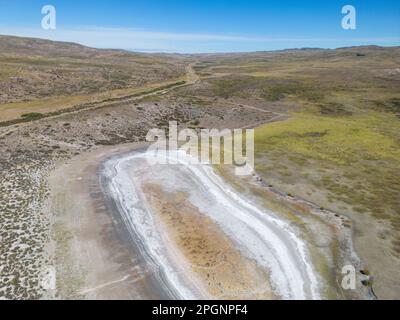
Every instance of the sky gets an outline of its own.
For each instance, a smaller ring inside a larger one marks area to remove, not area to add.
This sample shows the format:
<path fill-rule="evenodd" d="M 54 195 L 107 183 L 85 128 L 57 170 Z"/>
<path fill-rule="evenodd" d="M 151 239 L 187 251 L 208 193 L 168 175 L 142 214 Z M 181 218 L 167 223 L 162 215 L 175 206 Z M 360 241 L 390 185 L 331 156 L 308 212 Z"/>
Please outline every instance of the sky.
<path fill-rule="evenodd" d="M 149 52 L 177 52 L 181 53 L 258 51 L 308 47 L 331 48 L 360 45 L 373 45 L 391 46 L 400 45 L 400 0 L 264 0 L 128 0 L 88 0 L 84 1 L 70 0 L 0 0 L 0 34 L 43 38 L 53 40 L 76 42 L 93 47 L 122 49 Z M 44 5 L 53 5 L 56 10 L 56 30 L 44 30 L 41 25 L 44 15 L 41 11 Z M 342 7 L 346 5 L 352 5 L 356 10 L 356 29 L 342 29 Z"/>

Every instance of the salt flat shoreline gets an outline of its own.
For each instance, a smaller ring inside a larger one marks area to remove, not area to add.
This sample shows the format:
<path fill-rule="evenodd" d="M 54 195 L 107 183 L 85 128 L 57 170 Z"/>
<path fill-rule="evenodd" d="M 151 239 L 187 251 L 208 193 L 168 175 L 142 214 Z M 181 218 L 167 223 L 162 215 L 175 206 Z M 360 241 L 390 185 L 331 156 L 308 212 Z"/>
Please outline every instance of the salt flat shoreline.
<path fill-rule="evenodd" d="M 53 253 L 56 262 L 58 298 L 63 299 L 163 299 L 168 298 L 149 276 L 147 271 L 130 240 L 130 236 L 126 234 L 125 226 L 114 212 L 113 204 L 105 198 L 99 182 L 98 170 L 105 159 L 134 149 L 144 147 L 144 143 L 132 143 L 116 147 L 103 147 L 87 153 L 82 154 L 60 166 L 50 174 L 49 181 L 51 192 L 51 209 L 53 216 Z"/>
<path fill-rule="evenodd" d="M 144 294 L 143 298 L 148 299 L 152 298 L 159 299 L 173 299 L 179 298 L 173 291 L 169 290 L 166 284 L 165 275 L 160 272 L 152 272 L 148 265 L 146 258 L 146 249 L 135 236 L 135 233 L 129 229 L 128 225 L 121 212 L 122 209 L 114 198 L 109 187 L 109 177 L 104 174 L 105 164 L 114 158 L 118 159 L 134 152 L 139 152 L 146 149 L 145 148 L 148 144 L 144 143 L 142 144 L 138 144 L 126 151 L 120 152 L 114 155 L 108 156 L 102 160 L 98 168 L 97 173 L 99 180 L 99 184 L 103 194 L 103 198 L 108 212 L 112 219 L 117 232 L 129 248 L 130 254 L 140 261 L 140 266 L 147 275 L 146 280 L 146 286 L 150 287 L 152 292 L 147 298 Z M 140 289 L 141 288 L 135 288 L 135 290 Z"/>
<path fill-rule="evenodd" d="M 171 188 L 179 193 L 184 192 L 191 196 L 189 202 L 195 206 L 191 210 L 200 210 L 199 214 L 207 216 L 222 229 L 218 232 L 228 235 L 244 255 L 249 257 L 271 273 L 270 279 L 274 284 L 277 295 L 287 299 L 319 299 L 316 273 L 312 268 L 305 244 L 299 239 L 293 229 L 276 215 L 269 211 L 261 210 L 236 193 L 233 189 L 229 190 L 228 185 L 218 178 L 211 166 L 199 165 L 190 166 L 192 157 L 181 151 L 171 151 L 179 157 L 178 165 L 165 166 L 156 162 L 162 155 L 156 152 L 139 150 L 104 163 L 105 169 L 103 174 L 109 178 L 109 189 L 118 205 L 119 210 L 129 228 L 133 238 L 141 243 L 148 260 L 155 270 L 159 270 L 165 275 L 166 285 L 180 293 L 178 298 L 193 299 L 204 297 L 202 286 L 194 285 L 197 281 L 184 279 L 196 279 L 195 275 L 189 275 L 193 268 L 182 266 L 187 257 L 179 258 L 174 254 L 177 250 L 173 250 L 173 257 L 169 257 L 170 242 L 160 238 L 166 233 L 164 228 L 158 229 L 154 223 L 155 208 L 147 200 L 148 196 L 142 185 L 160 183 L 160 188 L 153 197 L 157 198 L 166 193 L 172 198 L 173 193 L 169 194 Z M 229 286 L 218 289 L 224 293 Z M 217 277 L 212 281 L 218 283 L 222 281 Z M 200 230 L 193 229 L 192 233 L 198 234 Z M 167 206 L 168 200 L 163 206 Z"/>
<path fill-rule="evenodd" d="M 50 176 L 52 210 L 54 215 L 54 229 L 56 253 L 59 298 L 84 299 L 170 299 L 177 298 L 168 288 L 165 284 L 161 274 L 155 274 L 151 271 L 142 255 L 141 250 L 128 231 L 114 200 L 110 198 L 104 187 L 104 183 L 101 172 L 104 162 L 113 158 L 120 158 L 135 151 L 143 150 L 147 143 L 135 143 L 112 147 L 105 147 L 80 155 L 57 168 Z M 67 241 L 63 239 L 64 231 L 69 234 Z"/>

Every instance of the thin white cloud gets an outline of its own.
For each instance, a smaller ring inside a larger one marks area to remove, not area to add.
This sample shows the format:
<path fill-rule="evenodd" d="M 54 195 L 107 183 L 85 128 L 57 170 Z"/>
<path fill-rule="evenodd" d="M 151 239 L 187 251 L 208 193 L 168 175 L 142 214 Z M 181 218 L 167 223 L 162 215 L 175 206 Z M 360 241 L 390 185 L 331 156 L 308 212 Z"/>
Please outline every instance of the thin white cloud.
<path fill-rule="evenodd" d="M 210 44 L 219 44 L 227 43 L 239 45 L 242 43 L 246 46 L 250 44 L 254 44 L 258 47 L 265 44 L 267 49 L 267 45 L 275 44 L 283 46 L 283 44 L 295 46 L 304 46 L 312 44 L 316 46 L 326 43 L 339 42 L 352 44 L 353 43 L 400 43 L 400 38 L 396 37 L 378 38 L 361 38 L 355 39 L 345 38 L 341 39 L 335 38 L 298 38 L 292 37 L 288 38 L 282 37 L 251 36 L 220 34 L 209 34 L 162 32 L 131 28 L 111 28 L 92 26 L 82 26 L 80 27 L 67 28 L 61 27 L 50 31 L 37 28 L 14 28 L 0 27 L 0 34 L 42 38 L 53 40 L 76 42 L 93 47 L 129 49 L 140 48 L 144 51 L 175 51 L 180 52 L 184 51 L 188 52 L 197 50 L 185 50 L 185 48 L 199 48 L 198 50 Z"/>

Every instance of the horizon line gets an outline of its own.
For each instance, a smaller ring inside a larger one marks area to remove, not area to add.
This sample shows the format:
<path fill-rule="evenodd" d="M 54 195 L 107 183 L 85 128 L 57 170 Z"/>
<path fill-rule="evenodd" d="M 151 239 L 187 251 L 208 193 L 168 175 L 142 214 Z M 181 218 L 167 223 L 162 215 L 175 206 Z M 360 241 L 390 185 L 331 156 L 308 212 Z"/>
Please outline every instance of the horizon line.
<path fill-rule="evenodd" d="M 151 48 L 129 48 L 106 46 L 103 47 L 99 46 L 92 46 L 78 40 L 72 40 L 55 39 L 37 36 L 23 35 L 13 33 L 9 34 L 1 33 L 1 27 L 0 30 L 0 36 L 33 39 L 54 42 L 74 44 L 97 50 L 111 50 L 131 52 L 133 53 L 164 54 L 191 55 L 214 54 L 252 53 L 263 52 L 271 52 L 305 50 L 334 50 L 350 48 L 363 47 L 393 48 L 400 48 L 400 43 L 395 45 L 391 44 L 386 45 L 384 44 L 378 44 L 371 42 L 367 44 L 356 44 L 345 46 L 321 46 L 287 47 L 274 49 L 256 50 L 209 51 L 188 52 L 182 51 L 177 51 L 165 49 Z M 384 42 L 392 41 L 400 41 L 400 38 L 392 37 L 380 38 Z M 357 39 L 340 39 L 343 41 L 364 41 L 373 40 L 367 38 L 363 39 L 359 38 Z M 311 40 L 322 40 L 310 38 L 308 39 L 296 39 L 296 41 Z M 340 40 L 336 38 L 325 38 L 325 41 Z M 284 39 L 274 39 L 277 41 L 283 41 L 289 39 Z"/>

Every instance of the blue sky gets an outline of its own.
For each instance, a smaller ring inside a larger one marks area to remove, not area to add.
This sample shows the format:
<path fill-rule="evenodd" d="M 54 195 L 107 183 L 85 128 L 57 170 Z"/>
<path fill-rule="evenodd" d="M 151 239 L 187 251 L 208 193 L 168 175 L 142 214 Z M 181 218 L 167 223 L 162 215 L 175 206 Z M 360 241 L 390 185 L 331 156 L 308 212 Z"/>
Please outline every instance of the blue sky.
<path fill-rule="evenodd" d="M 118 48 L 141 51 L 185 52 L 221 52 L 271 50 L 304 47 L 315 47 L 332 48 L 346 46 L 372 44 L 389 46 L 400 45 L 400 0 L 282 0 L 278 1 L 238 0 L 201 0 L 196 1 L 170 0 L 115 0 L 111 1 L 99 0 L 94 1 L 60 0 L 0 0 L 0 34 L 8 34 L 77 42 L 98 48 Z M 41 8 L 45 5 L 54 5 L 57 13 L 57 30 L 42 30 L 41 25 Z M 357 30 L 344 30 L 341 26 L 342 15 L 341 8 L 349 4 L 357 9 Z"/>

